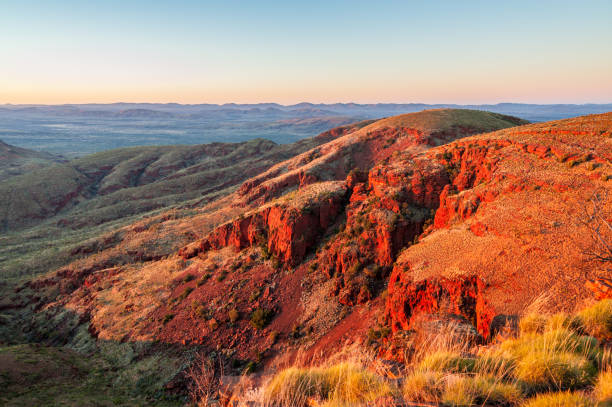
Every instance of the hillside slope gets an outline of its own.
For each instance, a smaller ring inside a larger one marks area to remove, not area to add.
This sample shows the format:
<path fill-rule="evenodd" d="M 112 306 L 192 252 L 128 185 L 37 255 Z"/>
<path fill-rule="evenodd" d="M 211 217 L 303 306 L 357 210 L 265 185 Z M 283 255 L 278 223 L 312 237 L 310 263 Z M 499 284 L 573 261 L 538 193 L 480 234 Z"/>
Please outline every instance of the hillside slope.
<path fill-rule="evenodd" d="M 66 161 L 61 157 L 50 154 L 22 148 L 7 144 L 0 140 L 0 182 L 12 177 L 50 165 L 57 163 Z"/>
<path fill-rule="evenodd" d="M 256 367 L 269 370 L 297 356 L 320 357 L 353 342 L 366 342 L 385 358 L 401 360 L 410 347 L 411 337 L 423 321 L 452 316 L 472 325 L 481 341 L 489 340 L 504 320 L 531 311 L 546 313 L 575 310 L 591 298 L 586 281 L 611 276 L 610 263 L 597 256 L 602 248 L 593 232 L 600 220 L 612 219 L 612 113 L 534 124 L 485 112 L 458 110 L 434 110 L 380 120 L 345 134 L 329 135 L 329 141 L 283 162 L 244 182 L 238 190 L 179 218 L 168 213 L 142 220 L 78 248 L 81 258 L 41 278 L 33 279 L 0 304 L 17 321 L 29 321 L 23 337 L 90 350 L 100 343 L 119 343 L 145 355 L 171 345 L 192 351 L 215 352 L 227 375 Z M 604 241 L 612 241 L 612 231 L 598 228 Z M 159 246 L 176 247 L 173 252 L 158 253 Z M 598 217 L 591 216 L 596 203 Z"/>
<path fill-rule="evenodd" d="M 276 163 L 371 123 L 367 121 L 339 127 L 292 144 L 280 145 L 264 140 L 254 140 L 242 143 L 217 143 L 195 146 L 142 147 L 113 150 L 54 165 L 0 182 L 0 268 L 3 277 L 13 279 L 46 271 L 90 253 L 92 249 L 81 250 L 77 247 L 91 238 L 113 232 L 121 226 L 172 208 L 172 218 L 190 216 L 207 203 L 230 193 L 244 180 Z M 168 237 L 173 244 L 160 251 L 165 255 L 176 245 L 182 245 L 183 239 Z M 96 242 L 89 242 L 84 245 L 96 246 Z"/>
<path fill-rule="evenodd" d="M 342 129 L 318 136 L 316 140 L 328 142 L 278 164 L 246 182 L 234 193 L 202 207 L 188 217 L 163 215 L 142 221 L 74 249 L 72 253 L 86 255 L 48 278 L 32 282 L 22 293 L 34 290 L 41 304 L 52 301 L 47 310 L 72 309 L 77 315 L 84 311 L 91 319 L 90 331 L 107 340 L 126 338 L 136 341 L 160 340 L 173 343 L 205 341 L 209 346 L 239 346 L 238 354 L 247 358 L 264 339 L 259 333 L 244 341 L 238 339 L 249 330 L 247 321 L 234 326 L 224 324 L 206 339 L 201 334 L 212 318 L 220 322 L 231 305 L 244 316 L 258 308 L 274 308 L 280 314 L 278 330 L 287 333 L 300 317 L 301 284 L 308 262 L 304 262 L 321 244 L 321 240 L 343 235 L 347 209 L 370 167 L 379 162 L 393 161 L 402 154 L 415 155 L 453 139 L 523 123 L 518 119 L 485 112 L 457 110 L 432 110 L 378 121 L 348 132 Z M 207 310 L 201 318 L 194 318 L 192 303 L 216 303 L 221 308 Z M 181 295 L 195 288 L 196 280 L 212 276 L 213 272 L 218 275 L 201 283 L 196 296 Z M 194 241 L 179 251 L 180 257 L 167 255 L 167 248 L 186 243 Z M 112 283 L 112 294 L 103 288 L 116 275 L 122 282 Z M 295 273 L 278 276 L 279 270 L 295 268 Z M 378 285 L 382 284 L 386 273 L 380 272 L 377 276 Z M 231 292 L 231 298 L 219 297 L 219 292 Z M 131 311 L 124 314 L 125 301 L 129 301 Z M 160 324 L 171 313 L 173 322 Z M 323 278 L 325 273 L 314 273 L 312 277 Z M 126 300 L 135 295 L 141 298 L 137 301 Z M 330 302 L 330 308 L 337 308 L 335 299 Z M 351 300 L 341 302 L 352 306 Z M 244 250 L 237 256 L 235 249 Z"/>

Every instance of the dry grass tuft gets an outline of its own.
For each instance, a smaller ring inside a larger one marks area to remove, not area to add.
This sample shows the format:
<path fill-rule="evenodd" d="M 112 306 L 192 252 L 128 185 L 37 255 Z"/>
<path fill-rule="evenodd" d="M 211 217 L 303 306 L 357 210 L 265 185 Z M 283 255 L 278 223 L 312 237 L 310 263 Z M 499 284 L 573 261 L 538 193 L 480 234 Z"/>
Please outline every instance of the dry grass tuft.
<path fill-rule="evenodd" d="M 380 377 L 364 369 L 364 367 L 350 362 L 344 362 L 327 367 L 300 368 L 292 367 L 279 372 L 266 386 L 264 390 L 265 404 L 272 406 L 295 407 L 308 405 L 310 399 L 325 401 L 333 405 L 352 404 L 371 401 L 392 394 L 393 388 Z"/>
<path fill-rule="evenodd" d="M 612 299 L 605 299 L 581 311 L 578 315 L 583 328 L 590 335 L 602 340 L 612 340 Z"/>
<path fill-rule="evenodd" d="M 594 407 L 595 403 L 589 399 L 582 393 L 560 392 L 549 393 L 538 395 L 538 396 L 527 401 L 522 407 Z"/>
<path fill-rule="evenodd" d="M 594 393 L 597 400 L 599 401 L 600 405 L 608 406 L 612 406 L 612 370 L 607 370 L 600 373 L 597 380 Z"/>

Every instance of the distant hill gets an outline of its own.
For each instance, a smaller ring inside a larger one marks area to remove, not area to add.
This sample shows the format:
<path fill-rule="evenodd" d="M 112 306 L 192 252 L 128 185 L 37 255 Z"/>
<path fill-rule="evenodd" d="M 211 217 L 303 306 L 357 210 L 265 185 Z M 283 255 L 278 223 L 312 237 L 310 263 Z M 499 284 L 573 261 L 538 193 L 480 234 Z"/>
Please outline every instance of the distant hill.
<path fill-rule="evenodd" d="M 0 140 L 0 182 L 8 178 L 18 175 L 56 163 L 65 162 L 64 158 L 47 153 L 30 150 L 14 146 L 7 144 Z"/>

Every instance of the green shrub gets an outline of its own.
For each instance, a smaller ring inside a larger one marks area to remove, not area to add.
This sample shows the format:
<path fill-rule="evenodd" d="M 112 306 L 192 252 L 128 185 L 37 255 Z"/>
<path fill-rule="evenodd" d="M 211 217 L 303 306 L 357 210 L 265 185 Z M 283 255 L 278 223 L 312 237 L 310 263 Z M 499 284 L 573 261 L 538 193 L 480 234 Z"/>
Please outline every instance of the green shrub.
<path fill-rule="evenodd" d="M 209 312 L 205 305 L 200 301 L 193 301 L 191 305 L 195 315 L 200 318 L 205 319 L 209 319 Z"/>
<path fill-rule="evenodd" d="M 278 338 L 279 332 L 275 330 L 274 330 L 272 331 L 271 331 L 268 337 L 268 338 L 272 344 L 274 344 Z"/>
<path fill-rule="evenodd" d="M 248 362 L 242 372 L 242 374 L 249 374 L 254 373 L 257 367 L 257 363 L 253 361 L 248 361 Z"/>
<path fill-rule="evenodd" d="M 206 280 L 207 282 L 209 278 L 210 280 L 211 274 L 209 273 L 204 273 L 196 283 L 196 286 L 200 287 L 201 286 L 206 283 Z"/>
<path fill-rule="evenodd" d="M 222 270 L 219 274 L 216 279 L 218 282 L 222 282 L 226 277 L 228 273 L 227 270 Z"/>
<path fill-rule="evenodd" d="M 271 320 L 273 315 L 273 311 L 267 309 L 259 308 L 252 312 L 250 320 L 253 327 L 258 329 L 262 329 L 269 324 Z"/>
<path fill-rule="evenodd" d="M 162 322 L 164 325 L 171 321 L 174 317 L 174 314 L 167 314 L 163 316 Z"/>
<path fill-rule="evenodd" d="M 257 288 L 252 291 L 249 297 L 249 302 L 251 303 L 257 300 L 261 294 L 261 288 Z"/>
<path fill-rule="evenodd" d="M 183 278 L 183 282 L 186 283 L 191 281 L 195 279 L 195 275 L 194 275 L 190 273 Z"/>
<path fill-rule="evenodd" d="M 190 287 L 186 287 L 182 293 L 178 296 L 176 300 L 178 301 L 182 301 L 188 297 L 190 293 L 194 291 L 194 288 Z"/>
<path fill-rule="evenodd" d="M 527 401 L 522 407 L 594 407 L 595 403 L 590 400 L 583 393 L 559 392 L 554 393 L 550 393 L 538 395 L 538 396 Z"/>

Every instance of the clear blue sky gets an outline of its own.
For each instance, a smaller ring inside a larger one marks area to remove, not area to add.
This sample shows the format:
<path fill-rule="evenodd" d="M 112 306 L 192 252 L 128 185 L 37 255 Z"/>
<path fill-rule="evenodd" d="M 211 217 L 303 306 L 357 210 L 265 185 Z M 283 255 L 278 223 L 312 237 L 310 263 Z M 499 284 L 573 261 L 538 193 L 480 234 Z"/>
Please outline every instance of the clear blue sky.
<path fill-rule="evenodd" d="M 612 102 L 612 1 L 357 1 L 128 1 L 21 1 L 3 0 L 0 5 L 0 103 L 63 103 L 133 101 L 200 103 L 249 102 L 275 101 L 280 103 L 353 101 L 358 102 L 442 102 L 473 103 L 511 101 L 534 102 Z"/>

